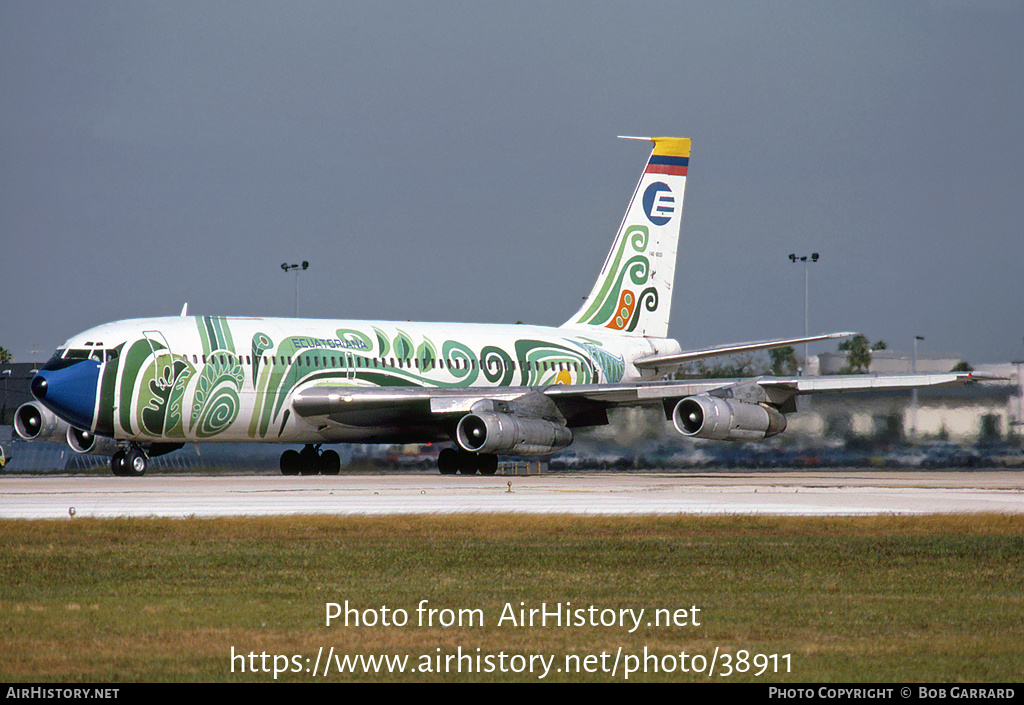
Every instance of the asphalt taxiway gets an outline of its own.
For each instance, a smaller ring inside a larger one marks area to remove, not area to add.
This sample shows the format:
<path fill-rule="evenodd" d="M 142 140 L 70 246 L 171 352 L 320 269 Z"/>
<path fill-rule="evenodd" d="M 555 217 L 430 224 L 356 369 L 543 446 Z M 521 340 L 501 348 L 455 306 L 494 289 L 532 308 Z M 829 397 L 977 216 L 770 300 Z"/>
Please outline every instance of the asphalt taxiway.
<path fill-rule="evenodd" d="M 678 514 L 868 515 L 895 514 L 1024 513 L 1024 472 L 805 472 L 758 473 L 586 473 L 473 477 L 426 474 L 376 474 L 331 476 L 217 475 L 167 474 L 133 478 L 106 476 L 0 476 L 0 518 L 135 517 L 196 517 L 319 514 L 343 515 L 497 513 L 605 515 Z"/>

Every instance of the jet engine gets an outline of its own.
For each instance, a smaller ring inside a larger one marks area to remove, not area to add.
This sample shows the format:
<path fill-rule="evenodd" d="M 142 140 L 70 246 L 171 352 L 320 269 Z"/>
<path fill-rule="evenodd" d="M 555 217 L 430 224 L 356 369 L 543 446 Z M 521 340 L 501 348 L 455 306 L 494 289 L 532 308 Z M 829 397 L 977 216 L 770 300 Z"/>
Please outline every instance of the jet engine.
<path fill-rule="evenodd" d="M 672 414 L 673 424 L 678 431 L 686 436 L 718 440 L 760 440 L 783 432 L 787 425 L 785 416 L 771 407 L 701 394 L 683 399 L 676 404 Z"/>
<path fill-rule="evenodd" d="M 37 402 L 27 402 L 19 407 L 15 412 L 14 425 L 17 435 L 21 438 L 26 440 L 64 442 L 66 438 L 66 434 L 70 427 L 67 423 Z"/>
<path fill-rule="evenodd" d="M 113 456 L 120 446 L 118 442 L 114 439 L 94 434 L 88 431 L 84 431 L 73 427 L 69 427 L 66 436 L 67 443 L 75 453 L 84 454 Z"/>
<path fill-rule="evenodd" d="M 485 454 L 505 454 L 525 456 L 551 454 L 571 444 L 573 439 L 571 431 L 563 425 L 540 418 L 530 418 L 509 414 L 483 411 L 467 414 L 459 421 L 456 432 L 456 440 L 463 449 L 471 452 Z"/>

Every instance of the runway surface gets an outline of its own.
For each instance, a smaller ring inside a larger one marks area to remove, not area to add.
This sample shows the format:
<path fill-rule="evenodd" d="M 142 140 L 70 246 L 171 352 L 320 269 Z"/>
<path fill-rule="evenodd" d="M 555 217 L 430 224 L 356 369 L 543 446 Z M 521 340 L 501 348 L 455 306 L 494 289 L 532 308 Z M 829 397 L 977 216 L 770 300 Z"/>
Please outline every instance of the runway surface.
<path fill-rule="evenodd" d="M 684 514 L 860 515 L 889 514 L 1024 513 L 1024 472 L 898 472 L 669 473 L 575 473 L 522 476 L 445 476 L 430 474 L 380 474 L 298 477 L 266 475 L 152 475 L 137 479 L 102 476 L 0 476 L 0 518 L 123 517 L 197 517 L 308 514 L 357 515 L 396 514 L 505 513 L 603 515 Z"/>

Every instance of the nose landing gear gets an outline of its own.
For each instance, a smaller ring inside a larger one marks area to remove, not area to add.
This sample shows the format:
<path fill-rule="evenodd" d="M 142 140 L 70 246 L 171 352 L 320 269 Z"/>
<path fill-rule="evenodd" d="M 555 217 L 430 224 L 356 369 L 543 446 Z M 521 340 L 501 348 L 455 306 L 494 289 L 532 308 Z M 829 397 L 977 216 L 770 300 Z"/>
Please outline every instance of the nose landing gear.
<path fill-rule="evenodd" d="M 111 459 L 111 465 L 112 471 L 115 476 L 122 476 L 139 477 L 144 476 L 148 466 L 148 456 L 143 448 L 131 444 L 128 448 L 122 448 L 115 452 Z"/>

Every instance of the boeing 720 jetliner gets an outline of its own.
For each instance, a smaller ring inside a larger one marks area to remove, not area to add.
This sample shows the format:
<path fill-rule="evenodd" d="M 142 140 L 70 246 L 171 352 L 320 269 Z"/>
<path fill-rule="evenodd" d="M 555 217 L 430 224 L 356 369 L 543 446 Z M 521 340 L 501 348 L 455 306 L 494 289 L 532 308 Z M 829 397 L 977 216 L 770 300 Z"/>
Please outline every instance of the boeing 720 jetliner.
<path fill-rule="evenodd" d="M 269 442 L 304 446 L 283 451 L 280 463 L 283 474 L 338 473 L 339 453 L 321 446 L 345 442 L 401 443 L 453 441 L 437 459 L 441 473 L 495 473 L 499 455 L 530 456 L 551 454 L 573 443 L 573 430 L 608 423 L 608 411 L 619 406 L 660 405 L 679 433 L 690 437 L 727 440 L 763 439 L 783 431 L 798 394 L 961 384 L 971 380 L 969 373 L 939 375 L 810 377 L 677 381 L 666 377 L 691 360 L 852 336 L 852 332 L 685 351 L 667 333 L 690 147 L 688 138 L 644 138 L 655 145 L 594 287 L 580 309 L 559 327 L 441 323 L 186 316 L 129 320 L 100 325 L 75 336 L 61 346 L 30 384 L 36 400 L 18 409 L 15 426 L 21 437 L 67 441 L 76 451 L 109 454 L 114 475 L 144 475 L 149 457 L 177 449 L 187 442 Z"/>

